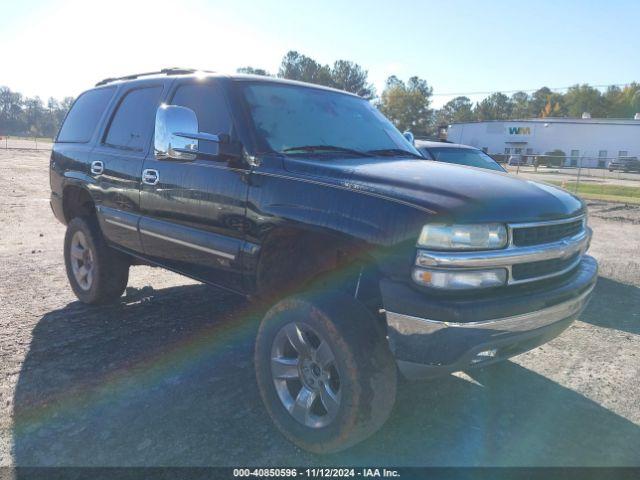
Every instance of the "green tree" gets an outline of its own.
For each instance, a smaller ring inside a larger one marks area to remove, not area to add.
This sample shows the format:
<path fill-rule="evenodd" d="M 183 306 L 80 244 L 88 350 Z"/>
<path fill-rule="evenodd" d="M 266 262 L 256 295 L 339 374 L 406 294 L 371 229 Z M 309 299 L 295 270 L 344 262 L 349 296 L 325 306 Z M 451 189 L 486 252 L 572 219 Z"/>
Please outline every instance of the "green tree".
<path fill-rule="evenodd" d="M 510 100 L 512 106 L 511 117 L 515 119 L 521 119 L 525 118 L 530 117 L 530 108 L 531 108 L 529 95 L 525 92 L 520 91 L 512 94 Z"/>
<path fill-rule="evenodd" d="M 23 109 L 25 121 L 30 134 L 37 135 L 43 135 L 43 123 L 45 116 L 45 110 L 41 98 L 37 96 L 32 98 L 26 98 L 24 101 L 24 109 Z"/>
<path fill-rule="evenodd" d="M 400 131 L 410 130 L 415 136 L 433 135 L 433 113 L 430 108 L 430 99 L 432 95 L 432 89 L 425 80 L 412 76 L 406 84 L 395 76 L 391 76 L 387 80 L 385 88 L 381 96 L 379 107 L 380 111 L 390 119 Z"/>
<path fill-rule="evenodd" d="M 624 88 L 622 92 L 622 95 L 627 106 L 625 113 L 628 114 L 624 116 L 632 116 L 640 112 L 640 83 L 634 82 Z"/>
<path fill-rule="evenodd" d="M 21 94 L 16 92 L 11 91 L 8 87 L 0 87 L 0 134 L 5 133 L 16 133 L 22 131 L 24 128 L 24 121 L 22 107 L 23 99 Z"/>
<path fill-rule="evenodd" d="M 531 94 L 529 104 L 529 116 L 535 117 L 539 117 L 542 113 L 546 106 L 550 97 L 553 93 L 549 88 L 545 86 L 537 90 Z"/>
<path fill-rule="evenodd" d="M 563 95 L 552 91 L 547 87 L 542 87 L 536 91 L 530 96 L 529 107 L 529 117 L 558 117 L 566 115 L 566 110 L 563 99 Z"/>
<path fill-rule="evenodd" d="M 580 117 L 583 112 L 588 112 L 594 117 L 607 117 L 606 103 L 601 92 L 597 89 L 586 84 L 581 85 L 575 85 L 569 88 L 565 94 L 563 99 L 567 109 L 567 114 L 572 117 Z"/>
<path fill-rule="evenodd" d="M 246 74 L 258 75 L 265 76 L 270 76 L 272 75 L 265 70 L 260 68 L 256 68 L 249 66 L 245 66 L 247 67 L 241 67 L 236 70 L 237 73 Z"/>
<path fill-rule="evenodd" d="M 470 99 L 465 96 L 458 96 L 446 103 L 441 109 L 436 112 L 436 125 L 448 125 L 453 123 L 466 122 L 474 120 L 473 105 Z"/>
<path fill-rule="evenodd" d="M 602 95 L 605 109 L 607 112 L 607 116 L 614 117 L 623 117 L 625 108 L 624 101 L 622 94 L 622 89 L 617 86 L 613 85 L 608 87 L 604 94 Z"/>
<path fill-rule="evenodd" d="M 74 97 L 70 97 L 68 96 L 69 97 L 64 97 L 60 104 L 60 108 L 62 112 L 66 115 L 66 112 L 70 109 L 72 105 L 75 100 Z"/>
<path fill-rule="evenodd" d="M 375 95 L 375 88 L 368 81 L 368 72 L 359 65 L 351 61 L 343 60 L 337 60 L 334 64 L 331 70 L 332 85 L 336 88 L 356 94 L 366 99 L 372 99 Z"/>
<path fill-rule="evenodd" d="M 51 136 L 55 135 L 73 101 L 73 97 L 67 97 L 60 102 L 53 98 L 49 98 L 45 107 L 39 97 L 25 99 L 20 93 L 11 91 L 8 87 L 0 87 L 0 134 Z"/>
<path fill-rule="evenodd" d="M 323 65 L 311 58 L 296 51 L 288 51 L 282 61 L 278 73 L 278 77 L 329 86 L 353 93 L 367 99 L 372 99 L 375 95 L 375 90 L 368 80 L 368 72 L 355 62 L 344 60 L 337 60 L 331 68 L 327 65 Z"/>
<path fill-rule="evenodd" d="M 328 65 L 322 65 L 311 58 L 296 51 L 289 51 L 284 57 L 281 63 L 278 73 L 278 77 L 329 86 L 333 86 L 333 82 L 331 74 L 331 70 Z"/>
<path fill-rule="evenodd" d="M 609 86 L 603 96 L 606 110 L 609 117 L 626 118 L 633 117 L 635 113 L 640 112 L 640 84 L 634 82 L 621 88 L 616 86 Z"/>
<path fill-rule="evenodd" d="M 513 106 L 509 98 L 504 93 L 497 92 L 487 97 L 477 104 L 474 110 L 476 117 L 480 120 L 502 120 L 511 118 Z"/>
<path fill-rule="evenodd" d="M 58 123 L 57 118 L 57 113 L 60 109 L 60 104 L 55 98 L 51 97 L 47 100 L 46 111 L 45 109 L 41 125 L 41 133 L 43 136 L 52 137 L 57 133 L 57 127 Z"/>

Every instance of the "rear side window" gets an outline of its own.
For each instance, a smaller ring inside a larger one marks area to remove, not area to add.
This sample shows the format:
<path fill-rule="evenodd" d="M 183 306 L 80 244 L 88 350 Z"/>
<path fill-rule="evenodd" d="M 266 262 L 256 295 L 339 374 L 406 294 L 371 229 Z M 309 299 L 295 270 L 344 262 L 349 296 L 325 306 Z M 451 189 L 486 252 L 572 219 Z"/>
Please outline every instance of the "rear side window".
<path fill-rule="evenodd" d="M 57 142 L 74 143 L 85 143 L 90 140 L 96 128 L 99 121 L 115 92 L 115 88 L 104 88 L 86 92 L 79 97 L 74 103 L 67 116 L 61 128 L 56 140 Z"/>
<path fill-rule="evenodd" d="M 118 107 L 109 127 L 104 143 L 114 147 L 137 151 L 142 151 L 149 141 L 154 126 L 155 116 L 162 90 L 162 86 L 135 89 L 126 94 Z"/>
<path fill-rule="evenodd" d="M 176 92 L 171 103 L 175 105 L 183 106 L 189 108 L 195 112 L 198 120 L 199 131 L 218 135 L 221 133 L 231 134 L 232 122 L 231 116 L 227 107 L 223 91 L 214 85 L 210 84 L 186 84 L 179 87 Z"/>

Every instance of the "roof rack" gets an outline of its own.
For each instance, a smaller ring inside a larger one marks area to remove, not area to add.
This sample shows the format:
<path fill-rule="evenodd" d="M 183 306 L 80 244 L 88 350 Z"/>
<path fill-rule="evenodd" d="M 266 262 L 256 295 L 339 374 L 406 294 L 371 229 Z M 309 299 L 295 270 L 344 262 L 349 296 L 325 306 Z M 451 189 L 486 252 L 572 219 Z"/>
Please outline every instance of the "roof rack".
<path fill-rule="evenodd" d="M 110 77 L 102 80 L 96 83 L 95 86 L 101 86 L 116 81 L 126 80 L 130 80 L 145 76 L 158 75 L 173 75 L 190 74 L 196 72 L 200 70 L 189 68 L 180 68 L 175 67 L 171 68 L 165 68 L 158 71 L 149 72 L 133 74 L 120 77 Z M 209 71 L 203 71 L 210 74 L 215 72 Z"/>

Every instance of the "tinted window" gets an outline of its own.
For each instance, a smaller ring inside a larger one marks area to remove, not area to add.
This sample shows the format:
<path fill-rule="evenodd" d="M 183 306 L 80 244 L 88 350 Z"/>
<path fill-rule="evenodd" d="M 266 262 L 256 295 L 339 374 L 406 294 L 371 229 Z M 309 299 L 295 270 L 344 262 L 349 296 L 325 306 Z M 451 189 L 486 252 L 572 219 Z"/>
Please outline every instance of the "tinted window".
<path fill-rule="evenodd" d="M 231 131 L 232 121 L 225 100 L 224 94 L 220 88 L 210 84 L 187 84 L 179 87 L 176 92 L 171 103 L 175 105 L 183 106 L 189 108 L 195 112 L 197 116 L 199 127 L 199 131 L 214 134 L 226 133 L 230 135 Z"/>
<path fill-rule="evenodd" d="M 57 142 L 68 142 L 81 143 L 88 142 L 91 138 L 101 117 L 105 110 L 115 91 L 115 88 L 104 88 L 86 92 L 75 101 L 64 122 L 57 137 Z"/>
<path fill-rule="evenodd" d="M 121 102 L 113 118 L 105 140 L 105 144 L 122 148 L 140 151 L 148 144 L 154 126 L 156 110 L 158 106 L 162 87 L 158 86 L 133 90 L 127 94 Z"/>
<path fill-rule="evenodd" d="M 489 156 L 480 150 L 459 148 L 444 147 L 446 148 L 429 148 L 428 150 L 434 160 L 439 161 L 488 169 L 504 172 L 503 168 Z"/>

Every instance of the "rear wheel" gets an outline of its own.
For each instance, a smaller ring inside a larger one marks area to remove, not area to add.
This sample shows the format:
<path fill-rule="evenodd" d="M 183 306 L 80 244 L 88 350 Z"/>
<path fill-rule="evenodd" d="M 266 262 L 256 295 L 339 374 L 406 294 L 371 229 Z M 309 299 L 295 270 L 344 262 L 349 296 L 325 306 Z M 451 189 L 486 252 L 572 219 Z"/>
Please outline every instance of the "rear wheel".
<path fill-rule="evenodd" d="M 274 423 L 286 437 L 301 448 L 317 453 L 335 452 L 355 444 L 375 432 L 387 419 L 395 402 L 396 368 L 385 337 L 371 314 L 354 299 L 345 295 L 324 293 L 319 295 L 299 295 L 282 300 L 267 313 L 261 324 L 256 342 L 255 365 L 258 384 L 263 401 Z"/>
<path fill-rule="evenodd" d="M 91 217 L 76 217 L 68 223 L 64 246 L 64 250 L 66 269 L 69 282 L 75 294 L 81 302 L 92 304 L 98 304 L 111 302 L 121 296 L 126 287 L 128 281 L 129 263 L 127 256 L 107 246 L 103 238 L 96 220 Z"/>

